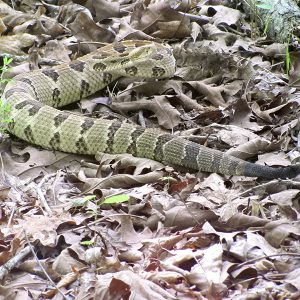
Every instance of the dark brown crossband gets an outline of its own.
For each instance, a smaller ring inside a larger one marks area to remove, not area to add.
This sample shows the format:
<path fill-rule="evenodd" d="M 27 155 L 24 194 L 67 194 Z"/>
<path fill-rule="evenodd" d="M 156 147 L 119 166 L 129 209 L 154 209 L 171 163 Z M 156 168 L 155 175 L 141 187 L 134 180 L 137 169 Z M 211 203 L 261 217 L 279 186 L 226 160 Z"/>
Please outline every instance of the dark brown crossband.
<path fill-rule="evenodd" d="M 70 68 L 74 70 L 79 72 L 83 72 L 85 67 L 85 63 L 80 61 L 74 61 L 69 64 Z"/>
<path fill-rule="evenodd" d="M 40 71 L 46 76 L 50 78 L 55 82 L 57 82 L 57 79 L 58 81 L 60 75 L 55 70 L 51 69 L 47 69 Z"/>

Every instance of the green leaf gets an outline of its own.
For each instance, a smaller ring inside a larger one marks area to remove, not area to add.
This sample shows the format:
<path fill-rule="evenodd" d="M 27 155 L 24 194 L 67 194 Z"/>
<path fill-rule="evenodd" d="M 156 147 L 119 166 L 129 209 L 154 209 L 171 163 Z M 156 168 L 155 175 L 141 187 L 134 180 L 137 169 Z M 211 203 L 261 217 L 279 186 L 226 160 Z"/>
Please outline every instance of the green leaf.
<path fill-rule="evenodd" d="M 263 4 L 256 4 L 256 7 L 267 10 L 271 10 L 272 9 L 272 5 L 265 3 Z"/>
<path fill-rule="evenodd" d="M 10 79 L 1 79 L 1 83 L 7 83 L 12 80 Z"/>
<path fill-rule="evenodd" d="M 105 199 L 104 201 L 100 203 L 100 205 L 103 204 L 113 204 L 125 202 L 129 201 L 130 197 L 131 196 L 124 194 L 120 194 L 122 195 L 114 195 Z"/>
<path fill-rule="evenodd" d="M 97 197 L 94 195 L 89 195 L 87 196 L 83 197 L 85 198 L 80 198 L 74 199 L 70 202 L 72 202 L 72 207 L 81 207 L 87 204 L 87 202 L 88 202 L 95 199 Z"/>
<path fill-rule="evenodd" d="M 9 58 L 5 56 L 3 60 L 4 65 L 8 65 L 14 60 L 11 58 Z"/>
<path fill-rule="evenodd" d="M 291 68 L 291 59 L 289 50 L 289 46 L 287 44 L 285 51 L 286 49 L 285 53 L 286 52 L 285 62 L 286 68 L 286 73 L 288 74 Z"/>
<path fill-rule="evenodd" d="M 86 240 L 88 241 L 84 241 L 80 242 L 80 244 L 85 246 L 89 246 L 93 244 L 94 244 L 94 242 L 90 240 Z"/>
<path fill-rule="evenodd" d="M 161 177 L 160 179 L 162 182 L 173 183 L 178 181 L 173 177 L 171 176 L 163 176 L 165 177 Z"/>
<path fill-rule="evenodd" d="M 4 101 L 0 99 L 0 124 L 2 125 L 0 129 L 0 132 L 4 132 L 5 131 L 5 127 L 4 124 L 11 123 L 12 121 L 13 120 L 9 117 L 9 113 L 11 109 L 11 108 L 10 104 L 5 103 Z"/>

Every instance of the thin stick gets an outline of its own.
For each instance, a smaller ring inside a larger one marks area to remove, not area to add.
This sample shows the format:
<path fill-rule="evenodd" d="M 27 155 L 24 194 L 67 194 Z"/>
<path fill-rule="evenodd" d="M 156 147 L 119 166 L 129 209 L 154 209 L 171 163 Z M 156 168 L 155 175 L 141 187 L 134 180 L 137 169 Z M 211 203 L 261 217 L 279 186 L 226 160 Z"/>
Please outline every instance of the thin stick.
<path fill-rule="evenodd" d="M 25 248 L 29 247 L 29 249 L 33 255 L 39 266 L 49 281 L 58 292 L 62 295 L 64 299 L 68 300 L 68 299 L 65 294 L 64 294 L 60 288 L 58 288 L 54 281 L 51 278 L 48 274 L 38 258 L 33 248 L 31 243 L 30 242 L 26 233 L 24 229 L 24 235 L 26 240 L 28 244 L 29 245 Z"/>
<path fill-rule="evenodd" d="M 0 281 L 2 281 L 7 274 L 22 260 L 31 252 L 31 250 L 29 246 L 27 246 L 18 253 L 12 258 L 5 263 L 5 264 L 0 267 Z"/>

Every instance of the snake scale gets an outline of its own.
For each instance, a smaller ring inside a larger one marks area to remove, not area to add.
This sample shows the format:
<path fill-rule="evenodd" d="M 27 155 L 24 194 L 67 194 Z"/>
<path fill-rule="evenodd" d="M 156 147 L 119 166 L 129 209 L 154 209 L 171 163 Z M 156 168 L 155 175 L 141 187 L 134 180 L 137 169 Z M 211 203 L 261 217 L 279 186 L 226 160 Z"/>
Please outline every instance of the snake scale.
<path fill-rule="evenodd" d="M 270 167 L 247 162 L 224 153 L 172 135 L 153 129 L 148 129 L 135 125 L 109 120 L 98 119 L 77 115 L 70 112 L 57 110 L 57 108 L 81 99 L 105 87 L 110 83 L 120 77 L 140 77 L 158 79 L 173 76 L 175 69 L 175 60 L 170 47 L 150 41 L 135 41 L 131 40 L 112 44 L 103 47 L 68 64 L 64 64 L 51 68 L 33 71 L 18 75 L 7 84 L 3 93 L 3 97 L 10 106 L 10 117 L 12 121 L 8 126 L 8 132 L 30 143 L 49 149 L 72 153 L 93 155 L 99 152 L 112 153 L 129 153 L 138 157 L 153 159 L 174 166 L 179 166 L 188 169 L 232 175 L 240 175 L 267 178 L 265 179 L 295 177 L 300 171 L 300 165 L 277 168 Z"/>

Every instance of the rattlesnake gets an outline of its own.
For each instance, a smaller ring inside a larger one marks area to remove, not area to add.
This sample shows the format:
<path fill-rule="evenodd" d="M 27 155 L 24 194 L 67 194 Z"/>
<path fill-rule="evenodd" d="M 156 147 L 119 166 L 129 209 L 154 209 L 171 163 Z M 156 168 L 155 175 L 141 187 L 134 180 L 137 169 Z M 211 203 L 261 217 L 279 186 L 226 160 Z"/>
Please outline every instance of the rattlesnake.
<path fill-rule="evenodd" d="M 175 60 L 170 47 L 150 41 L 124 41 L 105 46 L 68 64 L 63 64 L 49 69 L 37 70 L 16 76 L 12 81 L 8 83 L 3 93 L 3 98 L 10 106 L 10 117 L 12 121 L 8 126 L 8 131 L 14 135 L 30 143 L 49 149 L 58 150 L 66 152 L 93 155 L 99 152 L 112 153 L 129 153 L 135 156 L 152 159 L 171 165 L 184 167 L 188 169 L 234 175 L 241 175 L 268 178 L 279 178 L 293 177 L 300 173 L 299 165 L 280 168 L 273 168 L 246 162 L 217 150 L 211 149 L 190 141 L 153 129 L 148 129 L 135 125 L 114 121 L 91 118 L 56 109 L 56 107 L 60 107 L 83 98 L 105 87 L 110 83 L 120 77 L 141 77 L 157 79 L 171 77 L 175 72 Z"/>

